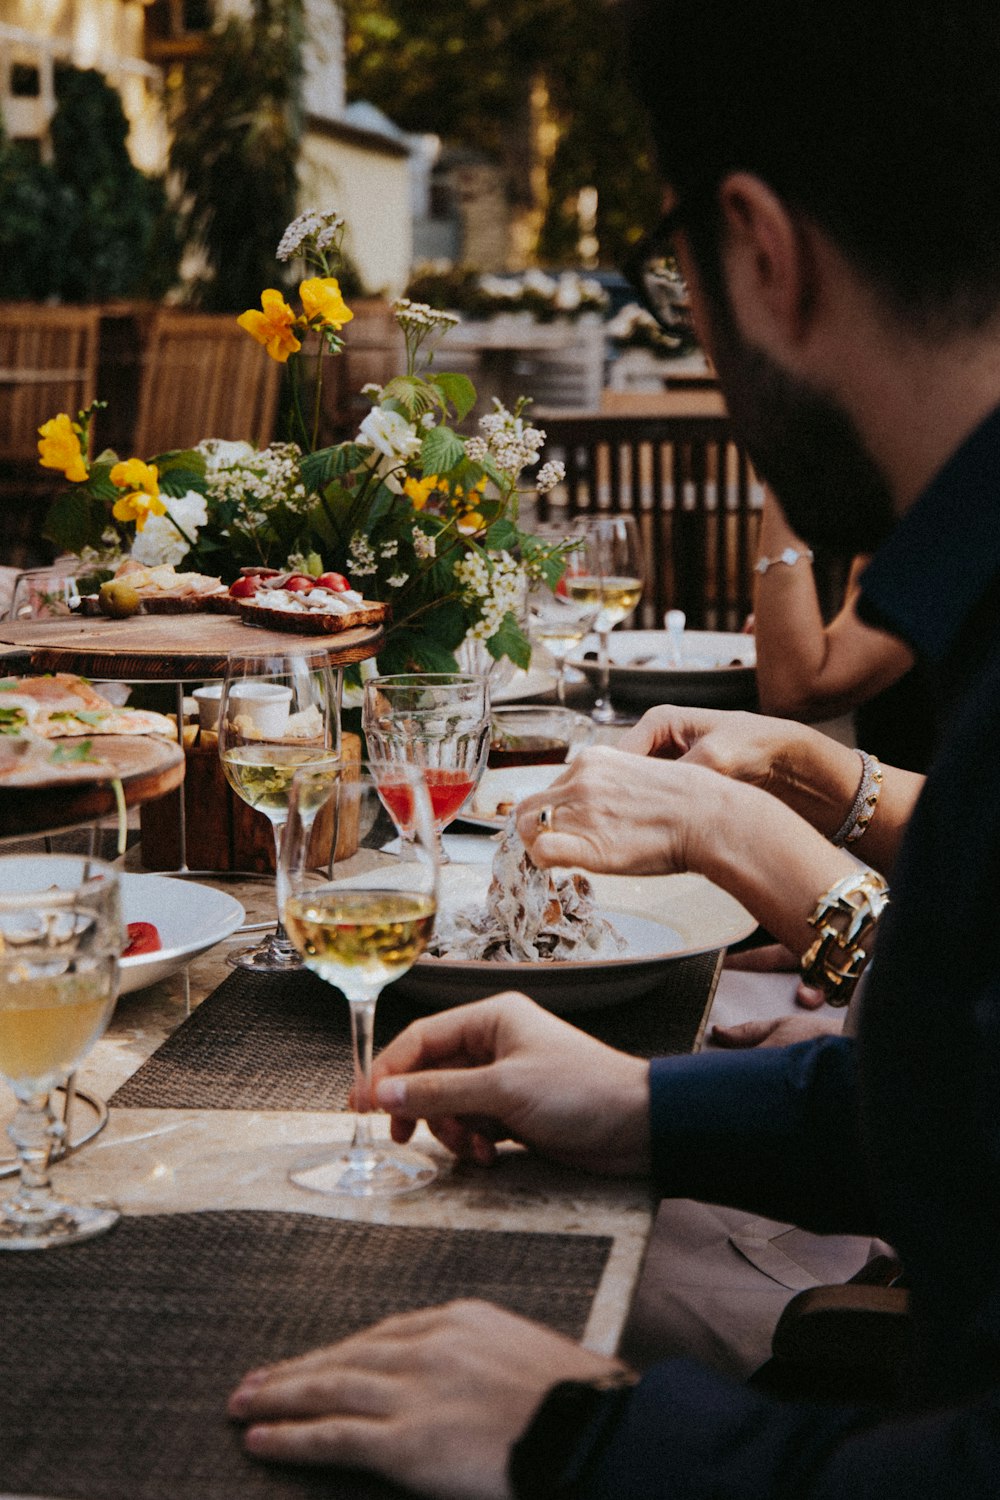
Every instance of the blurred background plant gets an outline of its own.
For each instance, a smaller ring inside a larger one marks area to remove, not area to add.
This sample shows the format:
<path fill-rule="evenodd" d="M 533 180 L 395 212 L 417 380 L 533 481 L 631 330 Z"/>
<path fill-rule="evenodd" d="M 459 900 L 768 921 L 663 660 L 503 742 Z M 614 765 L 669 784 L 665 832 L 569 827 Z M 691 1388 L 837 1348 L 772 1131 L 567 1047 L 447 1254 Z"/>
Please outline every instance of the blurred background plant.
<path fill-rule="evenodd" d="M 176 280 L 181 252 L 180 226 L 168 203 L 164 179 L 146 175 L 133 165 L 126 146 L 129 126 L 118 94 L 97 71 L 62 65 L 55 69 L 56 110 L 51 123 L 52 160 L 40 161 L 24 144 L 0 138 L 0 298 L 88 303 L 129 296 L 159 298 Z"/>

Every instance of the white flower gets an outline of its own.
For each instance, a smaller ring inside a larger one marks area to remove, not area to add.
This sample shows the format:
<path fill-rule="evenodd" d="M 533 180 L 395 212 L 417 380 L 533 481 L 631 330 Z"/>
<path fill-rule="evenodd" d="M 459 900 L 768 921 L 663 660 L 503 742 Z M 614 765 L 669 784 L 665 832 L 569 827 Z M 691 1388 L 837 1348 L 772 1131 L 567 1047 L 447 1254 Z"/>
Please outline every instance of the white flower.
<path fill-rule="evenodd" d="M 189 491 L 177 498 L 164 497 L 168 510 L 167 514 L 149 517 L 142 532 L 137 532 L 131 551 L 132 558 L 147 566 L 170 564 L 176 567 L 183 559 L 197 538 L 198 529 L 207 522 L 207 504 L 204 496 L 194 491 Z M 182 528 L 186 536 L 182 535 L 178 527 Z"/>
<path fill-rule="evenodd" d="M 206 439 L 198 445 L 197 450 L 205 459 L 206 473 L 211 476 L 224 469 L 233 467 L 246 463 L 254 457 L 256 452 L 252 444 L 244 441 L 231 441 L 216 439 Z"/>
<path fill-rule="evenodd" d="M 398 573 L 388 577 L 386 581 L 389 587 L 396 588 L 400 588 L 408 581 L 409 575 L 405 573 Z"/>
<path fill-rule="evenodd" d="M 397 555 L 398 549 L 398 538 L 384 542 L 379 548 L 381 559 L 388 559 Z"/>
<path fill-rule="evenodd" d="M 547 462 L 540 470 L 537 476 L 536 483 L 538 494 L 546 494 L 562 482 L 565 478 L 565 466 L 563 462 L 556 460 Z"/>
<path fill-rule="evenodd" d="M 423 560 L 433 559 L 436 555 L 436 538 L 417 527 L 413 534 L 413 548 L 418 559 Z"/>
<path fill-rule="evenodd" d="M 474 639 L 486 641 L 496 633 L 508 612 L 519 618 L 523 611 L 526 583 L 526 577 L 523 568 L 508 552 L 502 551 L 489 560 L 482 553 L 470 552 L 454 566 L 454 574 L 462 587 L 462 595 L 465 602 L 479 608 L 480 618 L 467 633 Z"/>
<path fill-rule="evenodd" d="M 396 460 L 405 460 L 415 457 L 421 451 L 421 440 L 411 424 L 398 412 L 378 406 L 371 411 L 360 424 L 358 440 L 362 445 L 372 447 L 387 457 Z"/>
<path fill-rule="evenodd" d="M 351 539 L 348 550 L 349 572 L 353 578 L 368 577 L 377 573 L 377 565 L 373 549 L 363 533 L 356 532 Z"/>
<path fill-rule="evenodd" d="M 477 436 L 465 440 L 465 453 L 467 458 L 474 463 L 482 463 L 488 453 L 488 444 L 484 438 Z"/>

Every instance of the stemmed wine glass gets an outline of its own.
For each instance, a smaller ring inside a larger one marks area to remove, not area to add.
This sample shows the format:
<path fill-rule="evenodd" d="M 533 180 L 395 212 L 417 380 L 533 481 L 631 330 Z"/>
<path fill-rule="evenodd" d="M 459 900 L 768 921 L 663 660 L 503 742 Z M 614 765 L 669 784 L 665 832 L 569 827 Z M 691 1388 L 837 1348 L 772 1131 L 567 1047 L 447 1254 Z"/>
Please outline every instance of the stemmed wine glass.
<path fill-rule="evenodd" d="M 556 663 L 556 694 L 559 705 L 565 705 L 565 657 L 593 628 L 601 606 L 600 577 L 601 559 L 599 550 L 585 533 L 561 537 L 560 544 L 565 566 L 563 575 L 553 590 L 543 579 L 534 580 L 529 588 L 527 600 L 529 633 L 533 640 L 543 642 Z M 586 589 L 572 588 L 582 580 L 587 583 Z"/>
<path fill-rule="evenodd" d="M 296 1165 L 289 1180 L 315 1192 L 356 1197 L 392 1195 L 423 1187 L 437 1176 L 435 1162 L 414 1148 L 374 1140 L 370 1111 L 373 1024 L 377 999 L 385 985 L 401 977 L 422 953 L 432 932 L 437 903 L 436 837 L 428 793 L 419 768 L 399 761 L 373 761 L 344 767 L 335 785 L 308 766 L 295 773 L 279 870 L 279 900 L 288 931 L 306 966 L 343 994 L 350 1004 L 354 1065 L 355 1130 L 350 1148 Z M 316 810 L 332 803 L 333 818 L 315 822 Z M 332 823 L 332 848 L 319 832 Z M 406 838 L 396 838 L 397 821 L 406 826 Z"/>
<path fill-rule="evenodd" d="M 42 1249 L 76 1242 L 104 1232 L 119 1220 L 118 1210 L 105 1206 L 87 1206 L 61 1201 L 52 1192 L 48 1172 L 51 1153 L 65 1141 L 65 1127 L 52 1110 L 49 1094 L 67 1080 L 106 1028 L 117 998 L 118 962 L 124 939 L 118 879 L 113 867 L 88 857 L 10 855 L 0 859 L 0 1071 L 13 1091 L 19 1107 L 8 1132 L 18 1152 L 20 1182 L 12 1197 L 0 1204 L 0 1250 Z"/>
<path fill-rule="evenodd" d="M 594 626 L 599 639 L 599 694 L 590 713 L 597 724 L 630 722 L 617 714 L 610 700 L 610 664 L 609 633 L 632 614 L 642 597 L 644 582 L 643 550 L 638 526 L 634 516 L 616 515 L 589 519 L 585 522 L 586 533 L 597 557 L 597 576 L 601 605 Z M 586 578 L 568 578 L 567 586 L 569 593 L 586 597 L 590 591 Z"/>
<path fill-rule="evenodd" d="M 490 699 L 486 678 L 475 674 L 430 673 L 386 675 L 372 678 L 365 684 L 362 719 L 369 756 L 417 766 L 424 775 L 437 834 L 439 863 L 449 863 L 440 835 L 479 785 L 486 762 L 490 735 Z"/>
<path fill-rule="evenodd" d="M 340 766 L 339 675 L 330 670 L 325 652 L 271 653 L 231 657 L 223 684 L 218 719 L 218 744 L 224 776 L 239 797 L 271 822 L 278 859 L 288 811 L 291 782 L 297 768 L 307 765 L 326 776 L 331 785 Z M 280 973 L 301 969 L 301 960 L 278 917 L 277 929 L 258 945 L 229 956 L 228 963 L 257 972 Z"/>

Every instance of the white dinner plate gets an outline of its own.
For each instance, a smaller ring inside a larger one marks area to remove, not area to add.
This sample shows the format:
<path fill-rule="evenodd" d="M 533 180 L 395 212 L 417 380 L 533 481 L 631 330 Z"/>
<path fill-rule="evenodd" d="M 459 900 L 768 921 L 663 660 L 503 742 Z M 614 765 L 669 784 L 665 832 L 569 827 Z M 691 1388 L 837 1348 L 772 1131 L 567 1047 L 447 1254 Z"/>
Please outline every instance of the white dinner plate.
<path fill-rule="evenodd" d="M 206 885 L 155 874 L 124 874 L 120 876 L 124 921 L 151 921 L 159 931 L 163 948 L 154 952 L 123 959 L 120 966 L 120 994 L 126 994 L 144 988 L 170 976 L 186 963 L 232 934 L 246 919 L 242 904 L 229 894 Z"/>
<path fill-rule="evenodd" d="M 666 631 L 614 631 L 610 638 L 610 690 L 614 700 L 643 708 L 671 702 L 686 707 L 749 708 L 756 702 L 755 643 L 753 636 L 735 632 L 686 631 L 682 639 L 682 666 L 672 666 L 669 652 L 671 638 Z M 569 660 L 596 685 L 599 677 L 597 636 L 588 637 Z"/>
<path fill-rule="evenodd" d="M 525 671 L 518 667 L 510 678 L 497 687 L 491 686 L 490 692 L 491 702 L 495 704 L 526 701 L 547 694 L 555 690 L 557 682 L 556 672 L 542 657 L 542 653 L 536 650 L 539 660 Z"/>
<path fill-rule="evenodd" d="M 427 1011 L 444 1009 L 507 989 L 521 990 L 555 1013 L 566 1014 L 625 1002 L 654 990 L 666 966 L 682 959 L 728 946 L 751 934 L 757 924 L 747 911 L 728 894 L 699 875 L 683 874 L 662 877 L 590 876 L 598 905 L 627 941 L 627 953 L 614 958 L 522 963 L 423 958 L 393 987 Z M 465 906 L 482 905 L 490 875 L 489 866 L 443 866 L 442 901 L 448 903 L 450 884 Z"/>
<path fill-rule="evenodd" d="M 545 790 L 567 767 L 563 764 L 497 769 L 486 769 L 474 793 L 458 816 L 461 822 L 492 831 L 500 831 L 506 824 L 507 812 L 496 812 L 500 804 L 515 803 L 535 792 Z"/>

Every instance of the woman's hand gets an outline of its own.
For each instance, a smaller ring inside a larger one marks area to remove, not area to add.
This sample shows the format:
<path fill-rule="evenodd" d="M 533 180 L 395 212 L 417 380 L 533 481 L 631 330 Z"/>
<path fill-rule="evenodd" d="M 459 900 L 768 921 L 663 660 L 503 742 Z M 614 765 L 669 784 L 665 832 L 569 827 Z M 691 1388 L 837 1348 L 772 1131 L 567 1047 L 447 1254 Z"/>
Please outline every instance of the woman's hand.
<path fill-rule="evenodd" d="M 591 1352 L 548 1329 L 482 1302 L 464 1301 L 396 1316 L 339 1343 L 286 1362 L 249 1372 L 229 1399 L 229 1416 L 248 1424 L 243 1445 L 256 1457 L 274 1461 L 370 1469 L 437 1500 L 510 1500 L 507 1470 L 511 1446 L 523 1432 L 548 1389 L 565 1379 L 592 1380 L 623 1369 L 619 1362 Z"/>
<path fill-rule="evenodd" d="M 517 830 L 536 866 L 575 866 L 604 873 L 667 874 L 699 868 L 693 844 L 715 820 L 720 801 L 727 793 L 727 785 L 720 777 L 698 765 L 641 760 L 619 749 L 596 746 L 580 753 L 548 790 L 526 797 L 516 808 Z M 553 809 L 553 821 L 548 828 L 538 820 L 543 808 Z"/>

